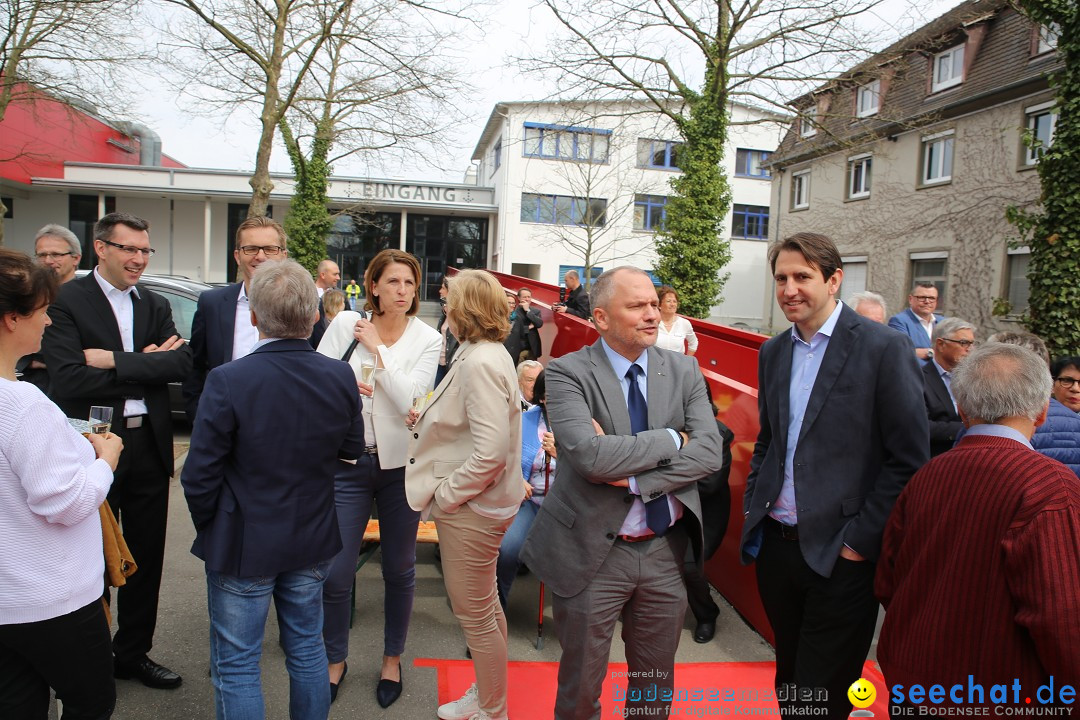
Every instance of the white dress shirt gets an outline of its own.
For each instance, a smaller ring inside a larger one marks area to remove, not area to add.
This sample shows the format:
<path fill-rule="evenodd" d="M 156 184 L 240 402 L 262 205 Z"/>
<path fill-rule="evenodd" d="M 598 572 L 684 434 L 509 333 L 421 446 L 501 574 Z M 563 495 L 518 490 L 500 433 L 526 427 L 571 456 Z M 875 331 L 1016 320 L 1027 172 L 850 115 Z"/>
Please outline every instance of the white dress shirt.
<path fill-rule="evenodd" d="M 231 359 L 235 360 L 250 354 L 259 338 L 258 328 L 251 324 L 250 305 L 247 294 L 246 283 L 242 283 L 235 312 L 233 342 L 233 347 Z"/>
<path fill-rule="evenodd" d="M 133 307 L 132 294 L 140 298 L 137 288 L 133 286 L 121 291 L 100 275 L 97 266 L 92 273 L 106 297 L 112 309 L 119 328 L 124 352 L 135 352 L 133 338 Z M 124 406 L 123 417 L 129 417 L 148 414 L 148 409 L 143 399 L 126 399 Z"/>

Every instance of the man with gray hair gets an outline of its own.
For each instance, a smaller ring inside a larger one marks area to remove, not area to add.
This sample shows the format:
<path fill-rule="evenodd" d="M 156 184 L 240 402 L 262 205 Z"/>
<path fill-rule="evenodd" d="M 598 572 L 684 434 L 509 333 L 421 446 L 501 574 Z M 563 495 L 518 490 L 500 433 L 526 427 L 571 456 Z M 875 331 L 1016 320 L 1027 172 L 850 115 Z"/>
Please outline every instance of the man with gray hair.
<path fill-rule="evenodd" d="M 929 420 L 931 457 L 939 455 L 952 447 L 963 428 L 951 387 L 952 373 L 970 352 L 975 343 L 975 329 L 972 324 L 957 318 L 949 318 L 941 321 L 935 326 L 933 337 L 934 353 L 931 360 L 922 366 L 924 385 L 924 399 Z"/>
<path fill-rule="evenodd" d="M 334 474 L 340 462 L 355 462 L 364 448 L 363 422 L 355 378 L 347 364 L 316 353 L 306 340 L 317 315 L 318 297 L 311 275 L 293 260 L 261 264 L 250 282 L 251 319 L 260 337 L 249 355 L 216 367 L 207 375 L 181 480 L 197 534 L 192 553 L 205 561 L 211 638 L 211 669 L 218 717 L 265 717 L 259 666 L 266 617 L 273 597 L 290 675 L 290 718 L 327 718 L 330 702 L 328 663 L 322 640 L 322 585 L 331 561 L 342 547 L 334 503 Z"/>
<path fill-rule="evenodd" d="M 955 371 L 952 387 L 968 430 L 955 448 L 930 461 L 912 478 L 899 498 L 887 523 L 874 591 L 887 610 L 876 655 L 891 688 L 891 701 L 903 705 L 922 704 L 924 697 L 905 694 L 913 685 L 944 687 L 946 696 L 931 701 L 938 706 L 1008 704 L 1025 709 L 1038 688 L 1042 705 L 1073 701 L 1062 696 L 1043 697 L 1041 685 L 1080 678 L 1080 594 L 1080 480 L 1065 466 L 1032 450 L 1030 438 L 1046 416 L 1051 383 L 1044 361 L 1026 348 L 994 343 L 973 351 Z M 970 688 L 970 677 L 984 683 L 1012 681 L 1023 692 L 1009 693 L 1003 704 Z"/>
<path fill-rule="evenodd" d="M 34 237 L 35 256 L 40 264 L 50 267 L 57 276 L 59 283 L 63 284 L 73 279 L 80 262 L 82 253 L 81 243 L 72 231 L 60 225 L 54 224 L 48 224 L 41 228 Z"/>
<path fill-rule="evenodd" d="M 888 313 L 885 299 L 880 294 L 868 291 L 854 293 L 849 299 L 848 303 L 853 310 L 858 314 L 880 324 L 885 324 Z"/>
<path fill-rule="evenodd" d="M 534 404 L 533 391 L 536 380 L 540 372 L 544 369 L 542 364 L 535 360 L 525 360 L 517 365 L 517 372 L 522 408 L 523 412 L 527 410 Z"/>

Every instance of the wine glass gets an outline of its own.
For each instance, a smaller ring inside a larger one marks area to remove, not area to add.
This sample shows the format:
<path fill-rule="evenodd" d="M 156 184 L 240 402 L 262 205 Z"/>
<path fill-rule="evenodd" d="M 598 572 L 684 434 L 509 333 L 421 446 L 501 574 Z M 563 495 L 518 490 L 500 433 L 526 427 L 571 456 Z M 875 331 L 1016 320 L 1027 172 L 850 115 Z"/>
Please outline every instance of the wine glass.
<path fill-rule="evenodd" d="M 90 432 L 93 434 L 108 434 L 111 428 L 113 416 L 113 408 L 110 406 L 91 406 L 89 417 Z"/>
<path fill-rule="evenodd" d="M 372 386 L 372 400 L 374 395 L 374 374 L 377 363 L 377 357 L 370 355 L 362 358 L 360 367 L 361 373 L 361 382 Z"/>

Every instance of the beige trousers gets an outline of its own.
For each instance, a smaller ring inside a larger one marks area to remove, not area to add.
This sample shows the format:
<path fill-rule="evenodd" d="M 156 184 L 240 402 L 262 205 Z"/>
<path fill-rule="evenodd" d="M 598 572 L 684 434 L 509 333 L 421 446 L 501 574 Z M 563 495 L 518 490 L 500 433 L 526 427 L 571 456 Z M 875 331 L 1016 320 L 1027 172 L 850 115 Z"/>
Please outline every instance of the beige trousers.
<path fill-rule="evenodd" d="M 514 517 L 498 521 L 478 514 L 465 503 L 453 513 L 443 512 L 435 503 L 431 514 L 438 531 L 445 585 L 453 611 L 460 624 L 471 652 L 477 680 L 479 707 L 493 718 L 505 718 L 507 714 L 507 625 L 496 591 L 496 566 L 501 540 Z"/>

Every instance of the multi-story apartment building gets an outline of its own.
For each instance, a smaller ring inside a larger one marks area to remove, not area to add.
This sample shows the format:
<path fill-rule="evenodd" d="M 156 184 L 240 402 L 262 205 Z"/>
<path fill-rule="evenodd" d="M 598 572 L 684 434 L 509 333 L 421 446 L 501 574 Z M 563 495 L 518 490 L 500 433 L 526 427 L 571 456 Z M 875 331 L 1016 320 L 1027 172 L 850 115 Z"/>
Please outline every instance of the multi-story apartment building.
<path fill-rule="evenodd" d="M 590 103 L 552 102 L 505 102 L 496 104 L 473 154 L 477 185 L 493 187 L 497 212 L 491 232 L 491 268 L 552 283 L 559 283 L 567 270 L 591 266 L 593 274 L 624 263 L 651 270 L 655 261 L 655 231 L 664 225 L 671 178 L 678 173 L 679 136 L 670 121 L 641 101 L 607 101 Z M 712 320 L 758 328 L 763 321 L 761 297 L 770 220 L 770 172 L 766 164 L 783 131 L 784 117 L 738 104 L 731 106 L 732 122 L 724 161 L 732 192 L 732 208 L 721 234 L 732 241 L 732 262 L 722 271 L 730 274 L 720 302 L 712 311 Z"/>
<path fill-rule="evenodd" d="M 1058 66 L 1055 28 L 1041 28 L 1017 12 L 1007 0 L 968 0 L 822 87 L 791 102 L 799 116 L 772 157 L 774 238 L 802 230 L 820 231 L 834 238 L 845 259 L 844 297 L 866 288 L 884 294 L 893 313 L 906 307 L 906 297 L 913 280 L 934 281 L 942 299 L 938 310 L 976 323 L 983 335 L 1012 326 L 1027 304 L 1027 248 L 1010 247 L 1018 233 L 1004 219 L 1007 206 L 1030 206 L 1039 200 L 1039 180 L 1035 169 L 1041 150 L 1024 142 L 1027 135 L 1048 146 L 1052 141 L 1057 115 L 1046 75 Z M 1010 315 L 993 314 L 1002 299 L 1011 305 Z M 783 324 L 782 314 L 773 313 L 776 326 Z"/>

